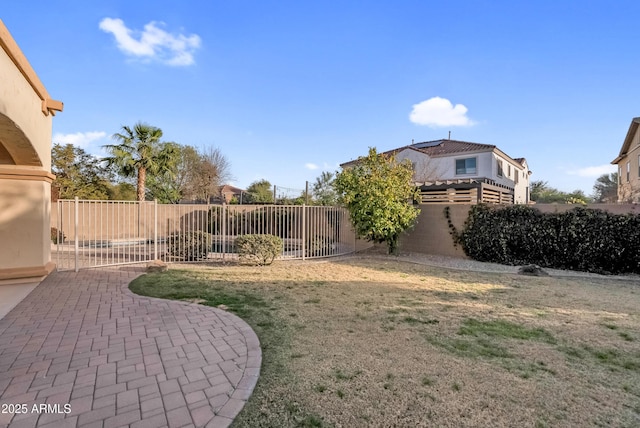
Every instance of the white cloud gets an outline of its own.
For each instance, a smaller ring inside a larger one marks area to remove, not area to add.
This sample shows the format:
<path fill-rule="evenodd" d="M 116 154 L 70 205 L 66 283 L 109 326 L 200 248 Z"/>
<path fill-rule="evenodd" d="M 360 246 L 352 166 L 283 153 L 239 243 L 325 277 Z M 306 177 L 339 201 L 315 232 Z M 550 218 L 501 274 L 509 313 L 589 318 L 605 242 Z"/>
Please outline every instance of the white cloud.
<path fill-rule="evenodd" d="M 94 131 L 92 132 L 80 132 L 68 134 L 64 134 L 58 133 L 54 134 L 52 138 L 53 143 L 61 144 L 62 145 L 71 144 L 77 147 L 84 148 L 88 147 L 91 142 L 104 138 L 107 135 L 106 132 L 100 131 Z"/>
<path fill-rule="evenodd" d="M 319 166 L 315 164 L 311 163 L 306 163 L 304 167 L 310 170 L 315 170 L 319 168 Z"/>
<path fill-rule="evenodd" d="M 468 108 L 461 104 L 454 105 L 447 99 L 439 97 L 434 97 L 414 105 L 409 117 L 412 122 L 419 125 L 425 125 L 431 127 L 464 126 L 471 126 L 476 123 L 466 116 Z"/>
<path fill-rule="evenodd" d="M 617 165 L 606 164 L 605 165 L 593 166 L 578 169 L 567 171 L 568 175 L 576 175 L 582 177 L 589 177 L 596 178 L 602 175 L 617 172 Z"/>
<path fill-rule="evenodd" d="M 340 165 L 339 163 L 335 163 L 334 165 L 330 165 L 329 163 L 325 162 L 323 164 L 323 170 L 328 171 L 332 169 L 334 170 L 339 169 Z"/>
<path fill-rule="evenodd" d="M 145 25 L 143 32 L 127 28 L 122 19 L 105 18 L 99 23 L 99 28 L 105 32 L 113 34 L 119 49 L 127 55 L 148 60 L 157 60 L 165 64 L 173 66 L 188 66 L 194 63 L 193 53 L 202 44 L 199 36 L 194 34 L 187 36 L 180 34 L 172 34 L 158 27 L 164 23 L 151 22 Z"/>

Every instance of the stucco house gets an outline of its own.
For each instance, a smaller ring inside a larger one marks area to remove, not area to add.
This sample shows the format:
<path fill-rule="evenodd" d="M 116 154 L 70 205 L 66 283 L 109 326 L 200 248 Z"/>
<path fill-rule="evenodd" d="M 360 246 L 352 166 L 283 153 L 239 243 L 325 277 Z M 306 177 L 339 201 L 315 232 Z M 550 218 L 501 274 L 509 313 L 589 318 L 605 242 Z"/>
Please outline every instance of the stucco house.
<path fill-rule="evenodd" d="M 62 103 L 52 99 L 2 21 L 0 19 L 0 281 L 40 278 L 49 273 L 55 267 L 51 262 L 50 212 L 51 206 L 50 199 L 51 183 L 55 177 L 51 173 L 51 146 L 52 116 L 63 108 Z"/>
<path fill-rule="evenodd" d="M 621 148 L 619 154 L 611 163 L 618 166 L 618 202 L 623 203 L 636 203 L 640 202 L 640 134 L 639 130 L 640 120 L 640 116 L 632 119 L 630 126 Z"/>
<path fill-rule="evenodd" d="M 421 188 L 422 203 L 473 203 L 484 202 L 514 204 L 529 204 L 529 182 L 531 173 L 525 158 L 512 158 L 493 145 L 445 139 L 431 141 L 417 143 L 384 152 L 395 156 L 397 160 L 410 159 L 414 170 L 414 182 Z M 340 166 L 347 166 L 358 161 L 351 161 Z"/>

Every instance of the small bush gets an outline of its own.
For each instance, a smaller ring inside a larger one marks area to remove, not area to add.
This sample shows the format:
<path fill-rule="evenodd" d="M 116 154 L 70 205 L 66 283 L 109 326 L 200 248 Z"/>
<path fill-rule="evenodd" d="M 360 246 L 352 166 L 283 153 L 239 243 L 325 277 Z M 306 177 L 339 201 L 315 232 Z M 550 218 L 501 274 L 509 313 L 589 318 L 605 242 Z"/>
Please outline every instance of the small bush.
<path fill-rule="evenodd" d="M 258 235 L 252 234 L 250 235 L 242 235 L 236 238 L 236 247 L 241 261 L 259 265 L 270 265 L 278 255 L 282 254 L 283 243 L 282 239 L 273 235 Z"/>
<path fill-rule="evenodd" d="M 51 240 L 54 244 L 63 243 L 65 242 L 66 238 L 66 237 L 62 231 L 60 231 L 55 227 L 51 227 Z"/>
<path fill-rule="evenodd" d="M 184 261 L 193 261 L 206 259 L 208 254 L 212 247 L 212 235 L 208 233 L 200 231 L 191 231 L 172 236 L 169 237 L 167 243 L 167 251 L 169 255 Z"/>
<path fill-rule="evenodd" d="M 521 205 L 515 205 L 503 208 L 496 208 L 485 205 L 476 205 L 471 210 L 463 230 L 458 231 L 452 228 L 452 234 L 456 243 L 461 244 L 466 254 L 476 260 L 513 265 L 535 264 L 545 267 L 603 273 L 640 273 L 640 215 L 632 214 L 618 215 L 599 210 L 580 207 L 565 212 L 544 214 L 534 208 Z"/>

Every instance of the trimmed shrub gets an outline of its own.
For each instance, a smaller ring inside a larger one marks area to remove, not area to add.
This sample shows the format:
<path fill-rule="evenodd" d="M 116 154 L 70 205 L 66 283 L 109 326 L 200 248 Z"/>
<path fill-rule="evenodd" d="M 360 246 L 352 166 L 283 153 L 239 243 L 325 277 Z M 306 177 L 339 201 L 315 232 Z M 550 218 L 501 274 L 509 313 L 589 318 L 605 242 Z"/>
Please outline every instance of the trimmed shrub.
<path fill-rule="evenodd" d="M 603 273 L 640 273 L 640 215 L 629 214 L 621 215 L 611 214 L 601 210 L 579 207 L 566 212 L 544 214 L 529 206 L 517 205 L 499 208 L 485 205 L 476 205 L 471 209 L 463 230 L 459 232 L 453 227 L 451 232 L 456 243 L 461 245 L 467 255 L 476 260 L 513 265 L 535 264 L 545 267 Z"/>
<path fill-rule="evenodd" d="M 273 235 L 263 235 L 249 234 L 236 237 L 236 247 L 241 261 L 258 265 L 270 265 L 278 255 L 282 254 L 283 242 L 281 238 Z"/>
<path fill-rule="evenodd" d="M 171 236 L 167 239 L 167 250 L 168 254 L 180 260 L 189 261 L 194 261 L 206 259 L 209 251 L 211 251 L 212 245 L 212 235 L 202 231 L 189 231 L 177 235 Z"/>

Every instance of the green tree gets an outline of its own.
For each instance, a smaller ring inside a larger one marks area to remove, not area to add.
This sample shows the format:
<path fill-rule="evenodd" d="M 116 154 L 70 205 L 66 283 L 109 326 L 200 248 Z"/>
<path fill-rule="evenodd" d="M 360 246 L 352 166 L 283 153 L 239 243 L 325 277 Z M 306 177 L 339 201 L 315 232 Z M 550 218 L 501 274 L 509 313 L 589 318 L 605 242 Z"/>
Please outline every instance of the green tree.
<path fill-rule="evenodd" d="M 593 201 L 589 196 L 588 196 L 581 190 L 576 190 L 572 192 L 567 194 L 566 195 L 565 203 L 574 204 L 580 204 L 585 205 Z"/>
<path fill-rule="evenodd" d="M 162 129 L 139 122 L 132 127 L 123 126 L 120 133 L 116 133 L 112 137 L 118 144 L 102 146 L 112 155 L 104 159 L 108 166 L 113 166 L 120 175 L 127 178 L 136 176 L 137 182 L 137 201 L 145 200 L 147 174 L 154 176 L 174 171 L 178 154 L 175 144 L 161 143 Z"/>
<path fill-rule="evenodd" d="M 243 203 L 251 203 L 255 204 L 264 203 L 274 203 L 273 192 L 273 187 L 269 181 L 263 179 L 261 180 L 255 181 L 248 186 L 244 194 L 243 199 Z"/>
<path fill-rule="evenodd" d="M 303 205 L 305 204 L 307 199 L 304 191 L 302 191 L 300 195 L 296 197 L 286 197 L 278 198 L 277 204 L 280 205 Z"/>
<path fill-rule="evenodd" d="M 174 169 L 148 178 L 148 193 L 150 197 L 164 203 L 176 203 L 182 200 L 190 200 L 207 201 L 213 196 L 218 196 L 220 186 L 226 181 L 231 179 L 230 164 L 226 158 L 219 149 L 210 147 L 201 152 L 192 146 L 182 146 L 176 145 L 177 156 Z"/>
<path fill-rule="evenodd" d="M 181 197 L 181 193 L 177 178 L 182 146 L 172 142 L 164 142 L 159 145 L 160 152 L 164 152 L 173 153 L 168 167 L 159 169 L 156 174 L 148 174 L 146 178 L 145 189 L 145 194 L 147 199 L 156 200 L 160 203 L 167 204 L 179 203 Z"/>
<path fill-rule="evenodd" d="M 533 181 L 531 184 L 531 200 L 532 200 L 538 203 L 563 203 L 567 200 L 567 195 L 560 191 L 550 186 L 547 181 L 538 180 L 540 181 Z"/>
<path fill-rule="evenodd" d="M 136 190 L 135 186 L 130 183 L 125 182 L 121 182 L 116 184 L 111 184 L 109 190 L 109 200 L 132 201 L 136 201 Z"/>
<path fill-rule="evenodd" d="M 102 167 L 95 157 L 87 153 L 81 148 L 68 144 L 64 145 L 56 144 L 52 148 L 52 171 L 56 176 L 52 191 L 59 199 L 72 199 L 76 197 L 83 199 L 108 199 L 110 187 L 108 171 Z"/>
<path fill-rule="evenodd" d="M 340 202 L 345 205 L 349 212 L 352 223 L 359 237 L 379 243 L 386 242 L 388 247 L 389 254 L 397 254 L 398 240 L 401 233 L 413 225 L 420 211 L 411 204 L 418 196 L 418 189 L 411 184 L 413 173 L 411 162 L 406 160 L 399 164 L 394 157 L 382 154 L 378 154 L 375 148 L 370 148 L 368 156 L 359 158 L 356 164 L 340 172 L 335 180 L 335 188 L 338 193 Z"/>
<path fill-rule="evenodd" d="M 531 200 L 540 203 L 559 203 L 586 204 L 591 202 L 591 198 L 585 195 L 583 191 L 577 190 L 569 193 L 561 191 L 549 185 L 547 181 L 533 181 L 531 184 Z"/>
<path fill-rule="evenodd" d="M 618 173 L 604 174 L 597 178 L 593 188 L 593 198 L 596 203 L 613 203 L 617 202 L 618 196 L 617 192 L 618 188 Z"/>
<path fill-rule="evenodd" d="M 338 196 L 334 186 L 335 175 L 334 173 L 325 171 L 318 177 L 312 187 L 312 194 L 316 204 L 329 206 L 337 204 Z"/>

